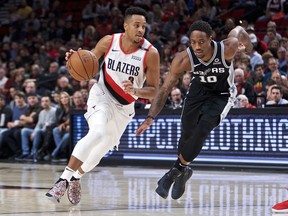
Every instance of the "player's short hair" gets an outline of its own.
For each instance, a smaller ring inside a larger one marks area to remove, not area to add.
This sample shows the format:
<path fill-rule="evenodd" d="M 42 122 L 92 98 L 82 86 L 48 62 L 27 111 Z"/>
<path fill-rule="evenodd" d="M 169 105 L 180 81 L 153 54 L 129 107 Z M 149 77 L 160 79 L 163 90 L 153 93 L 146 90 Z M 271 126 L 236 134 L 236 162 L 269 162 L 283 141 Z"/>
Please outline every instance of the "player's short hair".
<path fill-rule="evenodd" d="M 144 16 L 147 21 L 147 12 L 143 9 L 139 7 L 130 7 L 125 10 L 125 15 L 124 19 L 125 21 L 133 15 L 140 15 Z"/>
<path fill-rule="evenodd" d="M 193 31 L 198 30 L 196 31 L 201 31 L 207 34 L 208 38 L 209 37 L 211 36 L 213 32 L 212 28 L 208 22 L 202 20 L 198 20 L 198 21 L 193 22 L 190 27 L 189 30 L 189 36 Z"/>

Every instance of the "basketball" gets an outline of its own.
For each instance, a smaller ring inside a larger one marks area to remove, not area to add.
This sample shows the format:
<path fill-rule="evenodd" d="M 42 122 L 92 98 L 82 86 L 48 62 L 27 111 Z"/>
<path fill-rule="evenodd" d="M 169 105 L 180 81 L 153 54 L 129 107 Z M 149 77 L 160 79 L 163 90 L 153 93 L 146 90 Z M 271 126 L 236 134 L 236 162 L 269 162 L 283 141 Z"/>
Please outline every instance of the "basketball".
<path fill-rule="evenodd" d="M 99 66 L 98 61 L 94 53 L 88 50 L 77 50 L 79 51 L 73 53 L 69 58 L 66 64 L 66 66 L 70 74 L 75 80 L 82 81 L 87 81 L 90 79 L 94 78 L 97 72 L 98 72 Z"/>

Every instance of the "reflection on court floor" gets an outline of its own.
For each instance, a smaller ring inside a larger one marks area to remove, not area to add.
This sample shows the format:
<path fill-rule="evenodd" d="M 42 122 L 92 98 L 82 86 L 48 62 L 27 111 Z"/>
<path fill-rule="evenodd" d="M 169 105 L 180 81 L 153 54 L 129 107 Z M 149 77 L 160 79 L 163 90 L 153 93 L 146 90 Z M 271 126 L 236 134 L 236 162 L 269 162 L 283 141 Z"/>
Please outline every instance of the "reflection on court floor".
<path fill-rule="evenodd" d="M 109 215 L 137 215 L 155 215 L 159 216 L 164 215 L 234 216 L 259 216 L 272 215 L 271 206 L 278 202 L 288 198 L 288 193 L 285 188 L 288 181 L 286 174 L 278 173 L 242 172 L 220 171 L 207 171 L 195 170 L 192 178 L 188 181 L 185 193 L 179 200 L 173 200 L 170 196 L 165 200 L 158 196 L 155 192 L 158 179 L 168 170 L 133 167 L 97 167 L 91 172 L 85 175 L 82 180 L 82 199 L 79 205 L 72 206 L 65 195 L 62 199 L 60 204 L 54 204 L 43 196 L 55 180 L 56 181 L 62 172 L 64 165 L 14 164 L 0 163 L 0 214 L 3 215 L 75 215 L 79 216 L 94 215 L 100 216 Z"/>

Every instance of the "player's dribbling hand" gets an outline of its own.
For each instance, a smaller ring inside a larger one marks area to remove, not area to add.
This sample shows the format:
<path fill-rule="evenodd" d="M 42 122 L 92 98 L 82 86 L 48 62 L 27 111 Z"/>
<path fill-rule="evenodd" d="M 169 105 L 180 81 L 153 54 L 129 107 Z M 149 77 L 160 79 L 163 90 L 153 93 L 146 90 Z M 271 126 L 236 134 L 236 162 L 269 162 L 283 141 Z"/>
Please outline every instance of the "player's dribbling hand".
<path fill-rule="evenodd" d="M 69 51 L 65 53 L 65 60 L 68 61 L 68 60 L 72 54 L 76 52 L 75 50 L 71 49 Z M 78 48 L 78 50 L 81 50 L 83 48 Z"/>
<path fill-rule="evenodd" d="M 136 135 L 138 136 L 140 135 L 152 125 L 154 121 L 152 118 L 146 118 L 138 128 L 136 131 Z"/>

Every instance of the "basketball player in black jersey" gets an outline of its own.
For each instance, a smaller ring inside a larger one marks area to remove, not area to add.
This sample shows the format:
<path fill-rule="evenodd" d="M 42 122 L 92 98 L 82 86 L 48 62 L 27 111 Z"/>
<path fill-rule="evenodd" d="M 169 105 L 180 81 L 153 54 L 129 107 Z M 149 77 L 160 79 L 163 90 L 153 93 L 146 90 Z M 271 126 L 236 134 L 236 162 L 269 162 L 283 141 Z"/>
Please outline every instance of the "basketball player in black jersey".
<path fill-rule="evenodd" d="M 215 42 L 212 38 L 212 28 L 207 22 L 201 21 L 196 21 L 189 28 L 190 46 L 173 59 L 169 73 L 152 104 L 146 119 L 140 126 L 136 132 L 139 135 L 153 124 L 154 119 L 162 109 L 170 92 L 182 75 L 187 71 L 191 71 L 192 77 L 190 85 L 185 100 L 181 118 L 182 127 L 182 131 L 178 146 L 178 158 L 173 166 L 158 182 L 158 186 L 155 191 L 162 197 L 166 198 L 173 183 L 172 194 L 172 199 L 177 199 L 181 197 L 185 190 L 185 184 L 192 174 L 192 169 L 188 166 L 197 156 L 201 150 L 205 140 L 209 134 L 225 117 L 230 109 L 234 104 L 236 92 L 234 84 L 234 77 L 233 58 L 238 50 L 245 50 L 249 51 L 253 48 L 247 32 L 242 27 L 238 26 L 231 30 L 226 39 L 220 42 Z"/>

